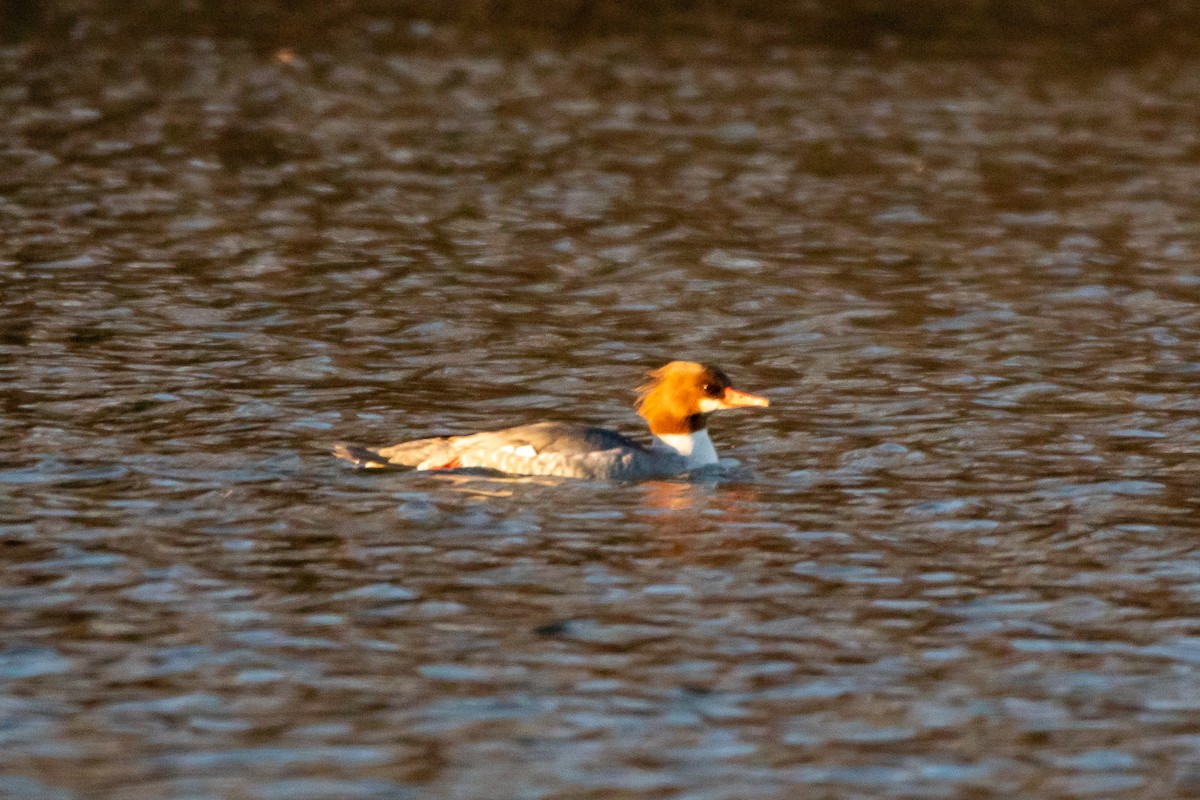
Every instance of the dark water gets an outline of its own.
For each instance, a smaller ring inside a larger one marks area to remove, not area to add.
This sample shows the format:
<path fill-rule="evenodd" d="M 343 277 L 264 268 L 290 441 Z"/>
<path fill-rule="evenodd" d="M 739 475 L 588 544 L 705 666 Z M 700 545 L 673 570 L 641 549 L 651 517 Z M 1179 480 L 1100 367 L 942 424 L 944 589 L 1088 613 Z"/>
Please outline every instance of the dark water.
<path fill-rule="evenodd" d="M 1067 71 L 1042 49 L 981 62 L 852 55 L 732 39 L 599 40 L 564 49 L 463 45 L 450 29 L 414 25 L 403 48 L 262 52 L 230 40 L 175 38 L 46 52 L 15 44 L 0 55 L 0 796 L 26 798 L 1146 798 L 1200 796 L 1200 553 L 1196 517 L 1200 411 L 1200 61 L 1187 54 Z M 755 473 L 738 482 L 619 485 L 351 472 L 326 454 L 336 438 L 374 443 L 554 418 L 640 428 L 629 407 L 642 371 L 674 357 L 712 360 L 773 407 L 714 420 L 717 447 Z"/>

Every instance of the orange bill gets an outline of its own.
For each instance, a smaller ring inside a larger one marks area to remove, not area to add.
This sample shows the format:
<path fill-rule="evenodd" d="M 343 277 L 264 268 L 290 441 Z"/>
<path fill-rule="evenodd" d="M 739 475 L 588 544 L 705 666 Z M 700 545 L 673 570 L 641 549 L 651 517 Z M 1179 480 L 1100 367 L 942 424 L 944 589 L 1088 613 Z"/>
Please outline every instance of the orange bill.
<path fill-rule="evenodd" d="M 727 387 L 724 391 L 722 401 L 726 408 L 741 407 L 764 407 L 769 406 L 769 402 L 768 398 L 739 391 L 731 387 Z"/>

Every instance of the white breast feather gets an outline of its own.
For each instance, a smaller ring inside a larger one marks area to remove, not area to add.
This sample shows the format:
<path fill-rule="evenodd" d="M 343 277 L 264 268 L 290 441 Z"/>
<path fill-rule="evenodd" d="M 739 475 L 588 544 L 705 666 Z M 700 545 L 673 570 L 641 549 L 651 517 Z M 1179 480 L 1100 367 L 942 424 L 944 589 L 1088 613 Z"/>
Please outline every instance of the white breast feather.
<path fill-rule="evenodd" d="M 701 430 L 688 434 L 671 434 L 657 435 L 656 439 L 662 445 L 687 459 L 687 469 L 693 469 L 718 463 L 718 458 L 711 440 L 708 435 L 707 430 Z"/>

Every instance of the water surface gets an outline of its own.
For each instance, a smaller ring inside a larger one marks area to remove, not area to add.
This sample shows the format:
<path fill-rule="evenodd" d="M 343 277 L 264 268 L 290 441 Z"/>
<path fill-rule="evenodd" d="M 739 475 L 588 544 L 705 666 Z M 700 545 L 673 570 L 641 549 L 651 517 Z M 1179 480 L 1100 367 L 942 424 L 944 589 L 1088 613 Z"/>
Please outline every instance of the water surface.
<path fill-rule="evenodd" d="M 1200 63 L 1188 55 L 1070 69 L 1037 48 L 984 61 L 853 54 L 736 38 L 602 39 L 562 48 L 467 44 L 450 28 L 417 24 L 398 45 L 262 52 L 236 40 L 175 36 L 47 54 L 21 44 L 0 51 L 0 627 L 0 795 L 27 798 L 735 798 L 1182 797 L 1200 794 L 1200 559 L 1196 545 L 1200 300 Z M 640 429 L 630 407 L 642 371 L 676 357 L 714 361 L 772 408 L 714 419 L 717 447 L 753 472 L 741 481 L 619 485 L 350 471 L 326 454 L 337 438 L 373 443 L 556 418 Z"/>

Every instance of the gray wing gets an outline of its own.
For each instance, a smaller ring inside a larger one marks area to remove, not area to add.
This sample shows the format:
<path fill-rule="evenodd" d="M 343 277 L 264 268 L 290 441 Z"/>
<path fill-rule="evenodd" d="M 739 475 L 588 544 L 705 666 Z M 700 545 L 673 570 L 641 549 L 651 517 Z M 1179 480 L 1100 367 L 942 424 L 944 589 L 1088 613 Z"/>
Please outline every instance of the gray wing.
<path fill-rule="evenodd" d="M 638 442 L 614 431 L 602 428 L 562 422 L 543 422 L 455 438 L 456 447 L 463 450 L 476 447 L 491 448 L 508 447 L 519 448 L 528 447 L 538 454 L 551 455 L 585 455 L 601 451 L 620 449 L 636 452 L 645 452 L 646 448 Z"/>
<path fill-rule="evenodd" d="M 457 438 L 454 443 L 461 466 L 492 469 L 511 474 L 544 475 L 598 479 L 623 479 L 634 476 L 638 466 L 647 460 L 648 450 L 638 442 L 610 430 L 569 423 L 548 422 L 534 424 Z"/>

